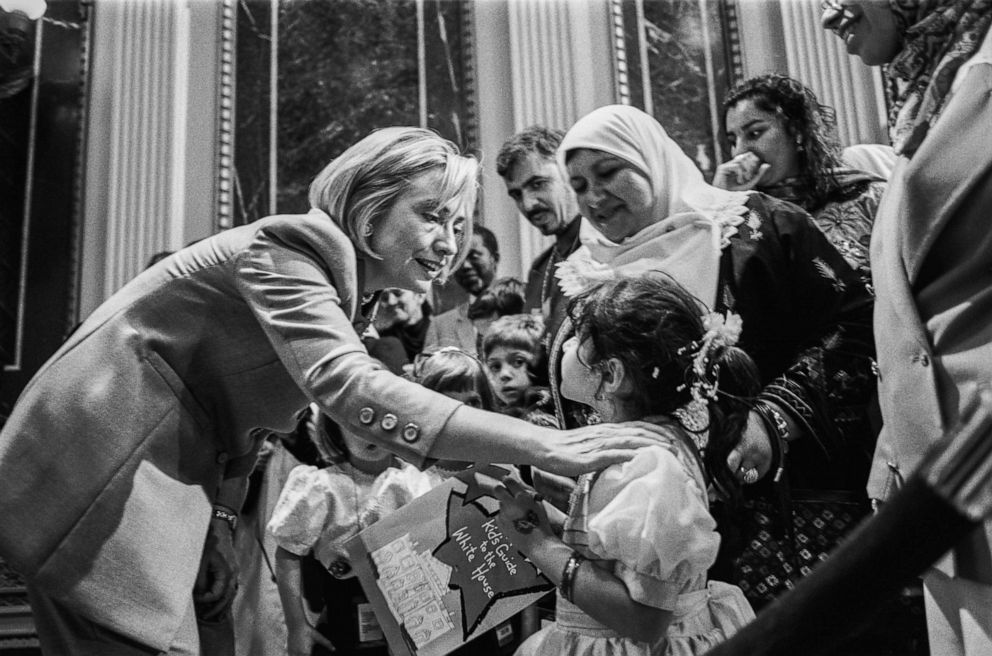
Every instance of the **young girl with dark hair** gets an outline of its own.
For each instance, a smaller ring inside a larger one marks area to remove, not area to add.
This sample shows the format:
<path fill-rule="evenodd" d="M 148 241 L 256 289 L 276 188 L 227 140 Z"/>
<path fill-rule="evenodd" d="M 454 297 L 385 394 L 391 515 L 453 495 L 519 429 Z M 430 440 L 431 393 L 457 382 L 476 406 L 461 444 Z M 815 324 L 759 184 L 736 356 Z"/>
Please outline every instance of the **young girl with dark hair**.
<path fill-rule="evenodd" d="M 720 539 L 708 507 L 708 488 L 734 499 L 740 483 L 727 466 L 727 455 L 738 443 L 759 385 L 754 363 L 735 344 L 742 328 L 737 315 L 707 314 L 695 298 L 668 277 L 653 276 L 607 281 L 571 301 L 570 310 L 577 332 L 564 349 L 561 392 L 567 398 L 592 406 L 605 421 L 646 420 L 664 428 L 657 445 L 640 449 L 632 461 L 580 477 L 566 516 L 546 505 L 534 491 L 509 476 L 496 493 L 502 504 L 501 525 L 519 549 L 559 587 L 557 622 L 525 642 L 517 654 L 625 655 L 702 654 L 755 616 L 739 587 L 707 580 L 707 571 L 716 558 Z"/>

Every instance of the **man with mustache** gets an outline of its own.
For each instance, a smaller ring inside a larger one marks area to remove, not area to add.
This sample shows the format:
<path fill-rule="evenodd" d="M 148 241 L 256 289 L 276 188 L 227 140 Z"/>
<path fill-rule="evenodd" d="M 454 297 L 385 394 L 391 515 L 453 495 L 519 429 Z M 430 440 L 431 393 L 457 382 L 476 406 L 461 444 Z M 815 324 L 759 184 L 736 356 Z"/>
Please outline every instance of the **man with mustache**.
<path fill-rule="evenodd" d="M 555 267 L 579 247 L 579 213 L 574 194 L 555 159 L 555 154 L 565 132 L 540 126 L 532 126 L 510 137 L 503 145 L 498 155 L 496 165 L 498 174 L 503 178 L 508 194 L 516 204 L 520 214 L 544 235 L 555 237 L 555 243 L 535 258 L 529 270 L 526 289 L 525 312 L 540 313 L 544 316 L 549 340 L 553 338 L 564 316 L 565 304 L 555 276 Z"/>

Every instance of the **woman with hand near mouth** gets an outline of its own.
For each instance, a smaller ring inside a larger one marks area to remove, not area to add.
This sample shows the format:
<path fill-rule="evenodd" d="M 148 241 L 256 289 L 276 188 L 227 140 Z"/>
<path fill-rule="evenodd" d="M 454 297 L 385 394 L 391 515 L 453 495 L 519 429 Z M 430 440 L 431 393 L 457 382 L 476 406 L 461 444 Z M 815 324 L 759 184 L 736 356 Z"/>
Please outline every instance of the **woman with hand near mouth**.
<path fill-rule="evenodd" d="M 657 271 L 669 274 L 714 312 L 735 311 L 744 319 L 740 345 L 758 365 L 763 388 L 739 446 L 729 455 L 728 464 L 745 485 L 784 474 L 797 487 L 825 489 L 862 489 L 874 439 L 865 413 L 875 387 L 872 373 L 871 296 L 857 274 L 802 209 L 757 192 L 727 191 L 708 185 L 698 169 L 651 115 L 630 106 L 601 107 L 578 121 L 567 133 L 557 154 L 577 196 L 584 223 L 581 232 L 583 245 L 558 271 L 564 294 L 573 297 L 605 277 L 650 275 Z M 726 543 L 717 579 L 739 580 L 730 570 L 742 546 Z M 568 330 L 559 330 L 551 356 L 558 361 Z M 770 496 L 770 485 L 764 481 L 747 492 Z M 789 466 L 781 471 L 785 443 L 788 447 Z M 758 605 L 768 600 L 749 593 L 749 601 Z"/>
<path fill-rule="evenodd" d="M 869 496 L 886 501 L 916 469 L 923 455 L 974 410 L 989 411 L 981 396 L 989 390 L 992 367 L 992 232 L 989 228 L 989 209 L 992 205 L 992 150 L 989 137 L 992 118 L 992 4 L 989 0 L 931 0 L 880 2 L 844 0 L 825 3 L 821 24 L 844 40 L 848 50 L 870 65 L 885 65 L 885 86 L 888 98 L 890 138 L 898 159 L 877 213 L 871 244 L 871 266 L 876 293 L 875 324 L 878 337 L 879 400 L 883 423 L 868 485 Z M 955 548 L 924 575 L 931 653 L 946 656 L 992 653 L 992 525 L 989 521 Z"/>
<path fill-rule="evenodd" d="M 388 127 L 370 134 L 331 162 L 311 185 L 309 214 L 268 217 L 197 242 L 143 272 L 101 306 L 72 335 L 27 386 L 0 435 L 0 556 L 26 576 L 33 615 L 44 653 L 70 656 L 96 654 L 201 653 L 197 621 L 223 621 L 236 587 L 232 537 L 247 481 L 264 435 L 292 430 L 299 412 L 312 402 L 347 430 L 420 466 L 436 458 L 475 462 L 531 463 L 569 476 L 630 458 L 631 449 L 652 443 L 653 427 L 597 426 L 565 433 L 476 409 L 391 374 L 367 354 L 360 337 L 379 290 L 393 287 L 425 292 L 459 263 L 466 233 L 470 235 L 479 164 L 430 130 Z"/>
<path fill-rule="evenodd" d="M 784 75 L 770 74 L 748 79 L 731 89 L 724 101 L 724 125 L 731 148 L 732 159 L 718 166 L 713 179 L 714 186 L 735 191 L 755 189 L 798 205 L 808 212 L 831 242 L 862 275 L 866 282 L 870 281 L 868 250 L 874 214 L 885 187 L 883 178 L 843 167 L 833 109 L 819 103 L 812 91 L 800 82 Z"/>

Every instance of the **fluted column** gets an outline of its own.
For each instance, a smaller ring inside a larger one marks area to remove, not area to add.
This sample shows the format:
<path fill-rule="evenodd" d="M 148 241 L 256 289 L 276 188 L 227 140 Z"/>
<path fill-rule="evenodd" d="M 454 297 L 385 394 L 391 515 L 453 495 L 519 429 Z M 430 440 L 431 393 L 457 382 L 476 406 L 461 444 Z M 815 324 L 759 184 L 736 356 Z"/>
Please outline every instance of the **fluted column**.
<path fill-rule="evenodd" d="M 215 199 L 217 182 L 216 105 L 218 32 L 209 25 L 218 12 L 218 4 L 151 0 L 128 2 L 97 0 L 94 7 L 94 30 L 86 169 L 85 224 L 80 296 L 82 317 L 140 272 L 152 253 L 180 248 L 193 237 L 203 236 L 216 228 Z M 194 207 L 204 230 L 190 230 L 189 216 Z"/>
<path fill-rule="evenodd" d="M 176 216 L 175 195 L 175 149 L 183 142 L 175 137 L 185 133 L 185 78 L 174 74 L 185 53 L 176 43 L 183 29 L 181 4 L 166 0 L 147 0 L 139 3 L 121 3 L 115 8 L 114 78 L 110 101 L 111 119 L 105 126 L 109 157 L 107 224 L 107 266 L 105 270 L 104 291 L 108 296 L 141 270 L 148 256 L 170 243 L 171 219 Z"/>
<path fill-rule="evenodd" d="M 599 0 L 584 1 L 566 0 L 512 0 L 507 3 L 509 23 L 509 53 L 512 90 L 512 119 L 514 132 L 535 124 L 567 130 L 575 120 L 595 107 L 615 101 L 612 77 L 612 60 L 609 47 L 609 9 L 607 3 Z M 521 220 L 519 224 L 520 258 L 525 269 L 533 258 L 552 242 Z"/>

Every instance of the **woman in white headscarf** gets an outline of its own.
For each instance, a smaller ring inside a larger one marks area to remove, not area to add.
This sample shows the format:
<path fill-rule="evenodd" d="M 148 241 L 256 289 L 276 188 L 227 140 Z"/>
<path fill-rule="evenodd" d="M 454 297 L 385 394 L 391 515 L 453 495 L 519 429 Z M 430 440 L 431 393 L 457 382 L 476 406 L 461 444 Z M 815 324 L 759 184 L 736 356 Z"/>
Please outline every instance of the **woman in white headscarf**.
<path fill-rule="evenodd" d="M 725 458 L 739 481 L 747 485 L 744 498 L 775 498 L 773 479 L 787 480 L 793 487 L 849 491 L 864 500 L 864 486 L 874 441 L 867 410 L 876 385 L 870 364 L 874 351 L 871 329 L 872 297 L 862 280 L 801 208 L 757 192 L 731 192 L 708 185 L 696 167 L 653 117 L 630 106 L 606 106 L 589 113 L 568 131 L 557 154 L 576 193 L 583 218 L 580 249 L 559 268 L 559 280 L 566 295 L 575 296 L 595 280 L 621 275 L 635 276 L 658 270 L 672 276 L 714 311 L 733 310 L 744 319 L 740 344 L 758 364 L 763 387 L 740 446 L 730 453 L 704 453 L 705 458 Z M 766 581 L 748 581 L 728 570 L 714 575 L 739 582 L 752 603 L 759 606 L 780 590 Z M 728 540 L 721 562 L 739 569 L 745 563 L 756 572 L 762 564 L 740 560 L 752 557 Z M 565 420 L 573 419 L 576 413 L 558 403 Z M 788 468 L 781 455 L 788 451 Z"/>

